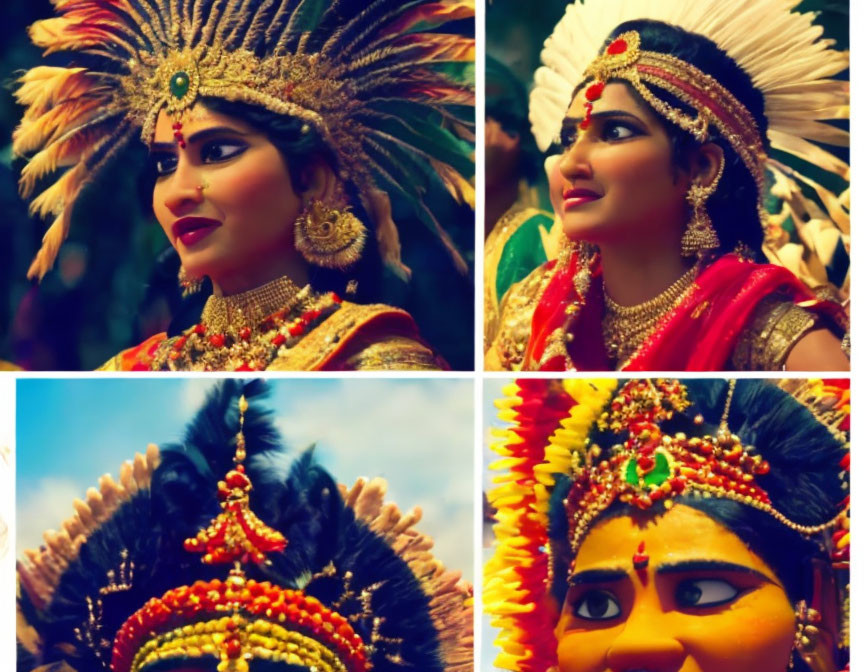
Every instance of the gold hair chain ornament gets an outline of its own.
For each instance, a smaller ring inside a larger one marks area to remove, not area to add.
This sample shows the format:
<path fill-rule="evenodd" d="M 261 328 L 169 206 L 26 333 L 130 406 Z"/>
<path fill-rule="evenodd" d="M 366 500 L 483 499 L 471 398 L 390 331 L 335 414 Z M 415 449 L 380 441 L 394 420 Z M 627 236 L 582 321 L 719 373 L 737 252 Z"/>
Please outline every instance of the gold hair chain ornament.
<path fill-rule="evenodd" d="M 759 211 L 763 212 L 761 198 L 764 186 L 764 168 L 767 157 L 757 125 L 750 111 L 714 78 L 687 62 L 667 54 L 640 50 L 640 34 L 635 31 L 628 31 L 616 37 L 585 71 L 586 80 L 577 90 L 586 85 L 586 112 L 583 124 L 589 123 L 594 102 L 600 98 L 607 82 L 612 79 L 622 79 L 629 83 L 656 112 L 703 143 L 708 140 L 710 127 L 714 126 L 741 158 L 756 182 Z M 695 118 L 657 97 L 649 88 L 648 84 L 667 91 L 696 110 Z"/>

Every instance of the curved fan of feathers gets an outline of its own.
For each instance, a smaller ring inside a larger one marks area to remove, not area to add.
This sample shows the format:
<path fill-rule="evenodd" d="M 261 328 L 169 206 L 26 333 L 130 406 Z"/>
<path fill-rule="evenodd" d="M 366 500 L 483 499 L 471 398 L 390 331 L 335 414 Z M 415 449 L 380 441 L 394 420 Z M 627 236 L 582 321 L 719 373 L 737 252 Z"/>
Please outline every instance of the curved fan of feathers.
<path fill-rule="evenodd" d="M 119 92 L 130 82 L 131 63 L 162 63 L 172 55 L 202 47 L 254 53 L 256 59 L 290 58 L 294 55 L 312 56 L 327 78 L 350 90 L 350 105 L 317 111 L 323 119 L 322 135 L 325 139 L 356 138 L 360 155 L 345 151 L 349 169 L 363 164 L 383 189 L 400 193 L 417 204 L 419 217 L 436 232 L 461 270 L 468 269 L 448 233 L 423 201 L 431 180 L 436 180 L 458 201 L 473 203 L 472 125 L 466 112 L 473 104 L 474 39 L 441 30 L 445 23 L 473 18 L 473 0 L 442 0 L 436 3 L 405 0 L 53 0 L 58 16 L 35 23 L 29 31 L 33 42 L 47 53 L 65 53 L 68 66 L 38 66 L 21 77 L 16 97 L 27 109 L 13 139 L 13 151 L 19 155 L 33 155 L 20 180 L 21 193 L 26 197 L 43 188 L 31 207 L 32 214 L 56 216 L 27 275 L 41 279 L 52 266 L 59 248 L 68 233 L 72 211 L 78 195 L 142 128 L 143 122 Z M 262 92 L 250 89 L 231 98 L 260 105 Z M 371 189 L 363 175 L 348 175 L 363 190 Z M 42 184 L 63 168 L 67 172 L 46 186 Z"/>
<path fill-rule="evenodd" d="M 800 216 L 802 208 L 818 208 L 818 218 L 829 223 L 828 231 L 811 232 L 792 217 L 805 248 L 785 247 L 786 240 L 768 241 L 766 252 L 771 259 L 784 264 L 811 285 L 825 284 L 828 252 L 840 244 L 849 247 L 848 193 L 838 196 L 787 166 L 778 151 L 794 156 L 849 181 L 849 164 L 818 145 L 825 144 L 848 148 L 850 133 L 827 122 L 849 118 L 849 81 L 831 78 L 849 68 L 848 53 L 834 49 L 833 41 L 822 38 L 822 28 L 814 23 L 815 14 L 793 12 L 800 0 L 694 0 L 688 3 L 677 0 L 589 0 L 570 4 L 541 53 L 542 67 L 536 71 L 529 116 L 539 148 L 546 150 L 558 135 L 575 86 L 582 81 L 584 70 L 597 55 L 605 39 L 616 26 L 627 20 L 646 19 L 664 21 L 711 39 L 742 67 L 765 98 L 768 136 L 773 152 L 767 166 L 775 180 L 775 192 Z M 801 182 L 815 189 L 822 206 L 800 196 Z M 773 218 L 775 222 L 787 219 L 792 214 L 788 210 Z"/>

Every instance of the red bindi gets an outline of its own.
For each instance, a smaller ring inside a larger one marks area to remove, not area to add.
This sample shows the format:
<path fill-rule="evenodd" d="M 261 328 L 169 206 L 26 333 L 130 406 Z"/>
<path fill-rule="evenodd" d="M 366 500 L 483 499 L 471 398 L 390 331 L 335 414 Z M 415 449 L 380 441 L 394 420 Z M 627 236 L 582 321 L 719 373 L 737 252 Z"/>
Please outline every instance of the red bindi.
<path fill-rule="evenodd" d="M 646 569 L 648 565 L 650 557 L 645 551 L 645 543 L 643 539 L 639 545 L 637 551 L 632 558 L 634 569 L 638 571 Z"/>

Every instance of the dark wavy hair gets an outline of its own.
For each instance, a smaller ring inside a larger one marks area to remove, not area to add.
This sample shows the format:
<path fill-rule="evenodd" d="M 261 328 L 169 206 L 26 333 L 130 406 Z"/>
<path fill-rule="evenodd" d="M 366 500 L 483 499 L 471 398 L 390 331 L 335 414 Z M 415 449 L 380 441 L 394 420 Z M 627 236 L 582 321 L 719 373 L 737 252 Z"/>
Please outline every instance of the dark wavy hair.
<path fill-rule="evenodd" d="M 318 131 L 299 118 L 273 112 L 251 104 L 208 97 L 200 101 L 209 111 L 241 119 L 266 136 L 279 152 L 287 168 L 293 189 L 300 193 L 305 187 L 302 169 L 312 160 L 323 160 L 338 175 L 337 159 Z M 344 186 L 352 210 L 367 230 L 367 242 L 360 260 L 347 272 L 309 265 L 310 284 L 319 291 L 334 291 L 342 295 L 350 278 L 358 281 L 358 299 L 370 300 L 378 295 L 381 272 L 381 261 L 375 241 L 375 228 L 361 202 L 359 193 L 355 185 L 345 181 Z M 139 198 L 145 213 L 152 215 L 152 198 L 156 177 L 155 171 L 149 163 L 144 178 L 139 181 Z"/>
<path fill-rule="evenodd" d="M 713 42 L 705 37 L 662 22 L 650 20 L 635 20 L 622 23 L 614 29 L 605 42 L 603 50 L 619 35 L 628 31 L 637 31 L 640 36 L 640 49 L 672 55 L 695 66 L 715 79 L 749 110 L 755 121 L 764 146 L 768 146 L 764 98 L 743 69 Z M 762 197 L 752 175 L 738 154 L 712 124 L 707 141 L 721 146 L 725 157 L 725 169 L 716 191 L 708 201 L 707 208 L 720 240 L 719 254 L 731 252 L 741 243 L 747 246 L 759 261 L 766 261 L 761 251 L 764 235 L 757 205 Z M 676 170 L 687 168 L 690 157 L 700 144 L 694 137 L 651 109 L 665 129 L 672 146 L 672 166 Z M 697 111 L 662 88 L 645 83 L 655 96 L 693 117 Z M 642 99 L 625 80 L 617 80 L 627 84 L 636 99 Z"/>
<path fill-rule="evenodd" d="M 767 491 L 775 508 L 789 518 L 802 525 L 817 525 L 828 521 L 838 514 L 848 492 L 848 473 L 840 466 L 849 449 L 814 417 L 812 413 L 789 394 L 768 382 L 756 380 L 738 380 L 733 394 L 728 421 L 730 429 L 768 461 L 771 467 L 769 474 L 760 477 L 760 486 Z M 703 513 L 733 533 L 777 574 L 792 606 L 801 600 L 812 601 L 814 565 L 831 563 L 828 552 L 818 536 L 805 537 L 763 512 L 732 500 L 684 496 L 673 500 L 676 506 L 687 506 Z M 691 437 L 717 433 L 729 389 L 725 380 L 687 380 L 688 397 L 693 403 L 687 410 L 661 425 L 666 434 L 682 432 Z M 568 589 L 567 579 L 573 556 L 568 539 L 568 517 L 563 503 L 572 485 L 571 479 L 558 475 L 550 500 L 549 535 L 554 565 L 551 594 L 562 606 Z M 606 451 L 627 437 L 619 433 L 599 432 L 595 428 L 588 439 Z M 632 515 L 637 511 L 629 504 L 617 502 L 595 519 L 593 525 L 610 518 Z M 666 511 L 662 501 L 646 511 L 637 513 L 648 518 L 662 516 Z M 809 670 L 796 654 L 795 670 Z M 702 415 L 703 423 L 696 423 L 696 415 Z"/>

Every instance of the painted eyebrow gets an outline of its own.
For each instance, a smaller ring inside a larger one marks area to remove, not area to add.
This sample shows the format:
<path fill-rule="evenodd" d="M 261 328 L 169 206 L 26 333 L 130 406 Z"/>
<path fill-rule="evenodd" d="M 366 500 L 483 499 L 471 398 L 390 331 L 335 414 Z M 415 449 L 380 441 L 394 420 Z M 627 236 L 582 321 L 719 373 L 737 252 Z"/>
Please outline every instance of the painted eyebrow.
<path fill-rule="evenodd" d="M 753 568 L 729 562 L 716 560 L 702 560 L 698 559 L 672 563 L 659 564 L 655 572 L 659 575 L 665 575 L 677 573 L 700 571 L 704 571 L 709 572 L 713 571 L 730 572 L 746 574 L 759 578 L 766 582 L 771 583 L 776 585 L 776 582 L 761 572 Z"/>
<path fill-rule="evenodd" d="M 591 117 L 593 119 L 602 119 L 610 117 L 619 118 L 625 117 L 633 120 L 637 122 L 641 125 L 643 122 L 639 117 L 629 112 L 622 110 L 605 110 L 607 111 L 596 112 L 592 112 Z M 575 126 L 581 123 L 584 117 L 565 117 L 562 124 L 565 128 Z"/>
<path fill-rule="evenodd" d="M 228 134 L 238 136 L 244 136 L 249 134 L 227 126 L 218 126 L 201 130 L 189 136 L 186 140 L 189 143 L 207 139 L 212 136 Z M 175 148 L 175 143 L 152 143 L 150 146 L 150 152 L 159 151 L 169 151 Z"/>
<path fill-rule="evenodd" d="M 602 569 L 586 570 L 575 574 L 568 579 L 568 584 L 571 586 L 600 583 L 610 583 L 622 580 L 629 576 L 625 569 Z"/>

